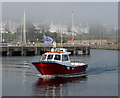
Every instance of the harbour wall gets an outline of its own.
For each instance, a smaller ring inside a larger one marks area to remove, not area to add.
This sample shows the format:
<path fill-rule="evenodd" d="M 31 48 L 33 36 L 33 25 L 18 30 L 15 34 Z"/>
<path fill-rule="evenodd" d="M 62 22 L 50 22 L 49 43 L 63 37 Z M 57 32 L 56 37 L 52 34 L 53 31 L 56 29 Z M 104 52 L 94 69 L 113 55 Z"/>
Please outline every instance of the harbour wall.
<path fill-rule="evenodd" d="M 28 56 L 37 55 L 41 55 L 46 52 L 50 51 L 52 47 L 52 45 L 42 45 L 38 46 L 1 46 L 1 49 L 0 54 L 3 56 Z M 63 45 L 63 48 L 66 48 L 70 53 L 71 51 L 71 55 L 90 55 L 90 47 L 89 47 L 85 45 L 73 45 L 75 46 L 71 45 Z M 58 46 L 57 46 L 58 48 L 60 47 Z"/>

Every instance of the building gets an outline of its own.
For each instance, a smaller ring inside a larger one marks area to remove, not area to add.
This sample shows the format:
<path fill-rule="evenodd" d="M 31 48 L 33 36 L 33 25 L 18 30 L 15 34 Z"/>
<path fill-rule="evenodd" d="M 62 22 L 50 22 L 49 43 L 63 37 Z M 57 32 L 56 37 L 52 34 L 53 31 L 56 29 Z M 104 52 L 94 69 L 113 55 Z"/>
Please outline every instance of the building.
<path fill-rule="evenodd" d="M 51 22 L 49 32 L 53 33 L 57 32 L 55 33 L 59 33 L 68 34 L 68 27 L 66 25 L 62 25 L 58 24 L 55 25 L 52 23 Z"/>
<path fill-rule="evenodd" d="M 4 34 L 2 33 L 7 33 L 9 32 L 5 30 L 5 23 L 2 23 L 0 24 L 1 28 L 1 33 Z"/>

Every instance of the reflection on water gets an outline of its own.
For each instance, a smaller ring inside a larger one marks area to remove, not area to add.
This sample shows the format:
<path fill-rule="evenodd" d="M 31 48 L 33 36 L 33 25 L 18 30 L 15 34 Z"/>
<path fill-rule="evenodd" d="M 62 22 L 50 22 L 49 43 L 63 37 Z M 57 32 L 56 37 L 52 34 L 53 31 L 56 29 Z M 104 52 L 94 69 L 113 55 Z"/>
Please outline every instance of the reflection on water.
<path fill-rule="evenodd" d="M 67 89 L 66 89 L 69 84 L 68 85 L 69 82 L 73 83 L 77 82 L 75 83 L 80 83 L 82 81 L 86 81 L 87 78 L 85 74 L 84 76 L 70 77 L 65 77 L 67 78 L 63 77 L 53 78 L 49 79 L 39 78 L 40 79 L 36 82 L 35 87 L 36 88 L 35 91 L 36 92 L 42 96 L 62 96 L 67 95 L 66 92 L 67 94 Z"/>

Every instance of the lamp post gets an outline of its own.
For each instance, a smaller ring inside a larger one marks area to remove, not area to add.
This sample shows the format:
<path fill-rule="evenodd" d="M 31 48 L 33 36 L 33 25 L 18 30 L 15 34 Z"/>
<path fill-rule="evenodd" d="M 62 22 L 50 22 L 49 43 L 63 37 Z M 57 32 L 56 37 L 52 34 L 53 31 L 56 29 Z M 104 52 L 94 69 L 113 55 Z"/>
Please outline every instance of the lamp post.
<path fill-rule="evenodd" d="M 73 54 L 75 55 L 76 53 L 75 49 L 74 36 L 74 11 L 72 11 L 72 38 L 74 49 L 74 50 Z"/>
<path fill-rule="evenodd" d="M 2 42 L 2 22 L 1 25 L 0 32 L 1 30 L 0 35 L 0 42 Z"/>
<path fill-rule="evenodd" d="M 73 46 L 74 44 L 74 11 L 72 11 L 72 36 Z"/>
<path fill-rule="evenodd" d="M 62 46 L 63 38 L 63 34 L 62 36 L 63 31 L 61 26 L 60 30 L 61 32 L 61 44 Z"/>

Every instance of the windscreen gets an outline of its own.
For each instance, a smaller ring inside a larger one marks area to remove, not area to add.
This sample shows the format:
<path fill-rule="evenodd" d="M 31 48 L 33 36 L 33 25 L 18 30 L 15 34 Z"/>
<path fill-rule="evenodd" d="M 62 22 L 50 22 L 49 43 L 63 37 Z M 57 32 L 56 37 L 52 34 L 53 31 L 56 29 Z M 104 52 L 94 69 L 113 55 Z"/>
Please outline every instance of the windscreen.
<path fill-rule="evenodd" d="M 47 60 L 52 60 L 53 56 L 54 55 L 48 55 Z"/>
<path fill-rule="evenodd" d="M 41 60 L 45 60 L 47 55 L 42 55 Z"/>

